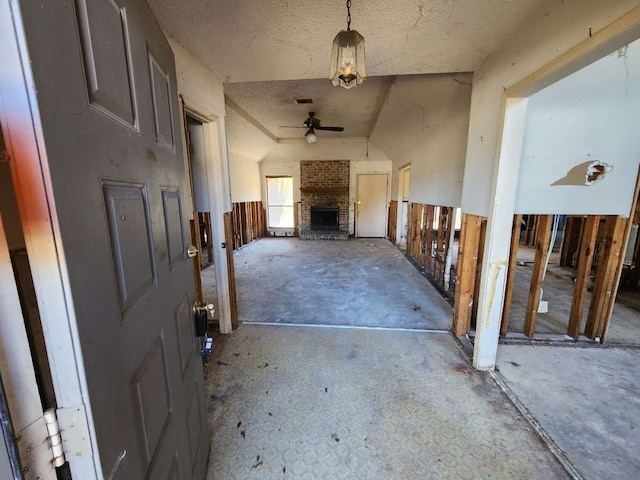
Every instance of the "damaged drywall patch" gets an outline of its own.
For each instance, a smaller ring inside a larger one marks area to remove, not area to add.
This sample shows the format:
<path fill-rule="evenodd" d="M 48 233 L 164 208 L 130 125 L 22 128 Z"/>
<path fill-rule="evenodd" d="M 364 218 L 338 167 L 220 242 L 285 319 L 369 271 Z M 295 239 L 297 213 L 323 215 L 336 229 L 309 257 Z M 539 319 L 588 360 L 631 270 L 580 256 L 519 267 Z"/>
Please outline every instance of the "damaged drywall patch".
<path fill-rule="evenodd" d="M 553 186 L 559 186 L 563 185 L 578 186 L 591 186 L 605 178 L 606 174 L 612 171 L 613 167 L 612 165 L 598 161 L 589 161 L 578 165 L 569 170 L 565 177 L 559 179 L 550 185 Z"/>

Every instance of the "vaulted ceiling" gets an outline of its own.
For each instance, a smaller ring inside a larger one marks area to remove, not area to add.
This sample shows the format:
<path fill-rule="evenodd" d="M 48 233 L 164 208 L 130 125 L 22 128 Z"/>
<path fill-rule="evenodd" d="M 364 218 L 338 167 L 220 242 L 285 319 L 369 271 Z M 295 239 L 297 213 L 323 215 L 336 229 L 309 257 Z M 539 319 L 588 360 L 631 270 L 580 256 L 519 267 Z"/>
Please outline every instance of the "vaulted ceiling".
<path fill-rule="evenodd" d="M 342 0 L 311 1 L 307 0 L 148 0 L 164 30 L 223 80 L 233 118 L 229 123 L 229 147 L 232 152 L 243 148 L 244 155 L 259 161 L 264 148 L 252 148 L 252 142 L 264 142 L 266 138 L 290 138 L 303 135 L 305 130 L 283 129 L 281 125 L 301 125 L 309 111 L 315 111 L 323 124 L 345 126 L 344 134 L 321 132 L 327 136 L 370 136 L 394 76 L 464 72 L 474 71 L 486 57 L 511 37 L 533 12 L 544 4 L 542 0 L 352 0 L 352 27 L 365 36 L 368 79 L 363 86 L 348 91 L 332 87 L 328 80 L 332 41 L 337 32 L 346 27 L 346 2 Z M 313 98 L 314 105 L 296 105 L 295 98 Z M 235 139 L 242 139 L 243 145 L 236 145 Z M 249 126 L 262 126 L 262 132 Z"/>

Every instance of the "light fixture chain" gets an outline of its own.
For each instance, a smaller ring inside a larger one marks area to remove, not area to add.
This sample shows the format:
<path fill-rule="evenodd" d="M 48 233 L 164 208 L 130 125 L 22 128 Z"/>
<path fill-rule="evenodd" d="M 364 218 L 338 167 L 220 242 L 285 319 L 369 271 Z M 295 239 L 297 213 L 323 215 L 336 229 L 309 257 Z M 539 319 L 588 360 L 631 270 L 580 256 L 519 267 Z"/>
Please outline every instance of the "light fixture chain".
<path fill-rule="evenodd" d="M 347 10 L 347 31 L 350 31 L 351 18 L 351 14 L 350 10 L 351 6 L 351 0 L 347 0 L 346 2 Z"/>

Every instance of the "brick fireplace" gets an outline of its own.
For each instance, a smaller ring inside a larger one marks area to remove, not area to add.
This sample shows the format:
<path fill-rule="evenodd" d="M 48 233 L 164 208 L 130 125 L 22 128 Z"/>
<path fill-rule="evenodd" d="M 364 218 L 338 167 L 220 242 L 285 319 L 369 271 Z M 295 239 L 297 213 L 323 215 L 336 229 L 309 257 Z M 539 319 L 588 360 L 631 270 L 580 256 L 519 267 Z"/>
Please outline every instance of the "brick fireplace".
<path fill-rule="evenodd" d="M 300 166 L 301 179 L 300 183 L 301 197 L 299 235 L 301 239 L 348 239 L 350 160 L 339 160 L 337 161 L 301 161 Z"/>

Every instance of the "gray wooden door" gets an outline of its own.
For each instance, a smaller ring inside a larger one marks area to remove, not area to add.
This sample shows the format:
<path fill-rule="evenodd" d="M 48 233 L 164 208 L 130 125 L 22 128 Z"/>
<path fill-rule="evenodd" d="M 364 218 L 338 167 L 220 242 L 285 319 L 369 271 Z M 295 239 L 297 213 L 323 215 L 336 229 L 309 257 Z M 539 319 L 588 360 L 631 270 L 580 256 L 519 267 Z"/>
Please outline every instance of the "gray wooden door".
<path fill-rule="evenodd" d="M 121 480 L 152 479 L 204 479 L 208 447 L 202 368 L 191 312 L 194 295 L 192 262 L 187 258 L 189 193 L 185 171 L 173 53 L 144 0 L 49 0 L 45 2 L 21 2 L 29 52 L 33 67 L 47 156 L 44 162 L 53 192 L 52 216 L 60 231 L 62 262 L 67 264 L 69 300 L 79 327 L 78 348 L 83 359 L 103 476 Z"/>

